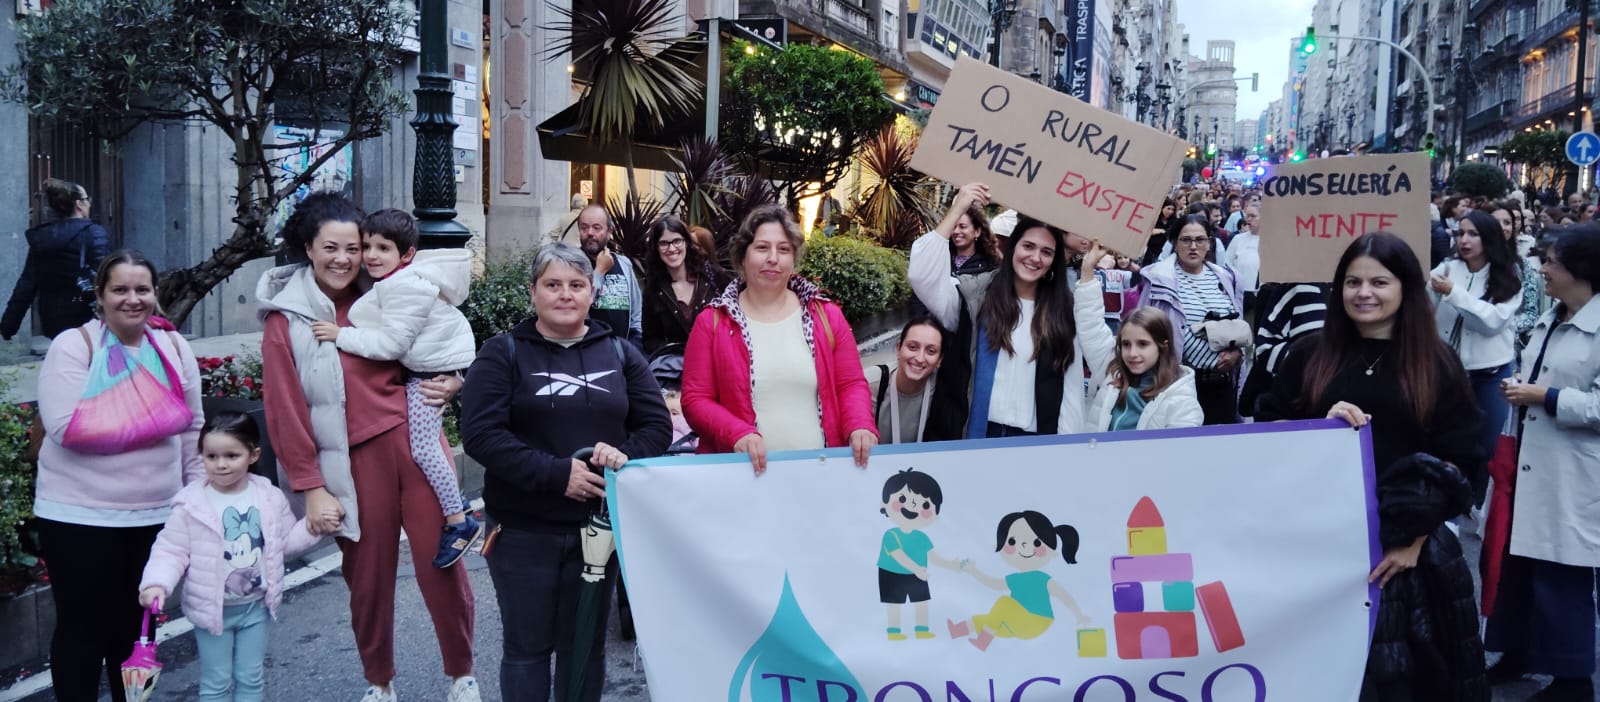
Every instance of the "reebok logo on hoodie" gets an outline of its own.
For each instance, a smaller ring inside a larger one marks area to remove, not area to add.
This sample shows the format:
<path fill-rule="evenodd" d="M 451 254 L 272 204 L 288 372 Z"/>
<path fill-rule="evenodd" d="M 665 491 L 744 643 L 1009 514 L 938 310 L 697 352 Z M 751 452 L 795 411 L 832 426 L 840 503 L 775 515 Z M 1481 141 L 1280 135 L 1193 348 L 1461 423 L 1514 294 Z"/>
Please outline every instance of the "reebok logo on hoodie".
<path fill-rule="evenodd" d="M 565 373 L 534 372 L 529 375 L 536 376 L 541 376 L 551 379 L 548 384 L 536 391 L 535 396 L 555 395 L 564 397 L 573 396 L 581 387 L 609 393 L 609 390 L 591 382 L 617 372 L 613 370 L 607 370 L 575 377 Z"/>

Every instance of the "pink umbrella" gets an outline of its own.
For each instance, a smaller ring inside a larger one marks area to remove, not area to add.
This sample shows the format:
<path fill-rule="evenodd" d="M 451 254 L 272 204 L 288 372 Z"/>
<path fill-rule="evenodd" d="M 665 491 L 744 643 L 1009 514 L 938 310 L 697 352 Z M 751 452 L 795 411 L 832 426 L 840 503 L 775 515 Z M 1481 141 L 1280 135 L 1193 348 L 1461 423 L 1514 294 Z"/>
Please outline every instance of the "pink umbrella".
<path fill-rule="evenodd" d="M 121 664 L 121 673 L 127 699 L 134 702 L 147 702 L 153 693 L 156 682 L 162 669 L 162 665 L 157 659 L 157 645 L 150 631 L 152 619 L 158 612 L 154 603 L 144 613 L 141 634 L 129 658 Z"/>

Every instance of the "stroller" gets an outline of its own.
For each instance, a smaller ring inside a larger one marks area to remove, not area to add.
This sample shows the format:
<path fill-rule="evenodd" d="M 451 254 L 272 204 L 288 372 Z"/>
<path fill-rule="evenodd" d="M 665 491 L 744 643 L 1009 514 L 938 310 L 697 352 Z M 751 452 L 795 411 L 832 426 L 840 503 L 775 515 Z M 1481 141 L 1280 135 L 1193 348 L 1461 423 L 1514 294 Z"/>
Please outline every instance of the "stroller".
<path fill-rule="evenodd" d="M 648 360 L 649 370 L 669 399 L 669 408 L 673 408 L 676 403 L 675 399 L 681 388 L 684 348 L 682 344 L 673 343 L 662 346 L 653 353 Z M 688 428 L 681 415 L 681 408 L 674 408 L 674 439 L 662 455 L 678 455 L 695 453 L 698 445 L 698 436 Z"/>

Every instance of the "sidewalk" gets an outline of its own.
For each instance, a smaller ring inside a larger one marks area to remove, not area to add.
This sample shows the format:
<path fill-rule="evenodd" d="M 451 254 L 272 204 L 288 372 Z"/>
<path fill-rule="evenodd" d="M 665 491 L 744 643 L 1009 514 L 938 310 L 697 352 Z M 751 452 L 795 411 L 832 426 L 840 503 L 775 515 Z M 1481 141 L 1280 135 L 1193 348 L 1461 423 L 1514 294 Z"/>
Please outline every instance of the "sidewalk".
<path fill-rule="evenodd" d="M 10 389 L 0 397 L 0 401 L 16 403 L 31 402 L 37 399 L 38 381 L 38 369 L 43 360 L 43 352 L 48 348 L 48 344 L 42 343 L 43 337 L 36 337 L 33 350 L 40 353 L 31 353 L 28 345 L 17 338 L 9 342 L 0 342 L 0 379 L 5 379 Z M 261 333 L 252 333 L 190 339 L 189 343 L 197 358 L 206 357 L 217 357 L 247 353 L 260 353 Z"/>

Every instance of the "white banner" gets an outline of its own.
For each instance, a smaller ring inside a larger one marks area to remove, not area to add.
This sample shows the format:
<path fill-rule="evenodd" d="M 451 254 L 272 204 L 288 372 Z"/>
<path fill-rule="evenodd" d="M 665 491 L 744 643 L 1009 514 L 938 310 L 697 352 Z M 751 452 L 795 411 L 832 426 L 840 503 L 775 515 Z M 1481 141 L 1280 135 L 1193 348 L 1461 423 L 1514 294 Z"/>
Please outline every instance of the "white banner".
<path fill-rule="evenodd" d="M 1358 695 L 1377 600 L 1366 579 L 1378 556 L 1370 439 L 1340 423 L 1321 421 L 877 447 L 867 470 L 856 469 L 845 450 L 776 453 L 758 479 L 742 455 L 670 457 L 637 462 L 611 474 L 610 502 L 651 697 L 669 702 L 1033 702 L 1045 700 L 1355 700 Z"/>

